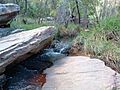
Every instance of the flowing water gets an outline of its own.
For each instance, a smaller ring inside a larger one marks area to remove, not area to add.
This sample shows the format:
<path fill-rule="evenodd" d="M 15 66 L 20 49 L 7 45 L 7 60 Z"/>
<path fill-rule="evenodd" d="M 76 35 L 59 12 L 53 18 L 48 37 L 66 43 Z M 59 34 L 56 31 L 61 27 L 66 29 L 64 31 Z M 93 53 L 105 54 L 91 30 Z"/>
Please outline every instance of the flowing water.
<path fill-rule="evenodd" d="M 64 44 L 60 42 L 58 42 L 53 44 L 49 47 L 51 48 L 46 49 L 39 53 L 35 55 L 34 55 L 26 60 L 25 60 L 19 64 L 14 66 L 9 65 L 11 66 L 6 70 L 7 81 L 5 87 L 4 85 L 4 90 L 41 90 L 42 87 L 46 81 L 46 75 L 47 74 L 43 73 L 43 69 L 44 71 L 47 67 L 48 68 L 54 64 L 54 60 L 55 61 L 66 56 L 68 54 L 67 51 L 69 49 L 69 45 L 64 43 Z"/>

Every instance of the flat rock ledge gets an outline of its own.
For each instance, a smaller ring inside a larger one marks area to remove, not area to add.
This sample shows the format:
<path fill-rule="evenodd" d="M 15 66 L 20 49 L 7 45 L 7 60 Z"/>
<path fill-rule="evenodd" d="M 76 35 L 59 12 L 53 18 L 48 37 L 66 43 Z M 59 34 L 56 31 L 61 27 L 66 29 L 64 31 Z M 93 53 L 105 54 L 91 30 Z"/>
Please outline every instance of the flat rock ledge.
<path fill-rule="evenodd" d="M 6 67 L 10 64 L 13 63 L 17 63 L 23 60 L 24 60 L 32 55 L 37 53 L 44 48 L 48 46 L 52 42 L 55 32 L 55 28 L 52 26 L 44 26 L 46 27 L 41 27 L 33 30 L 25 31 L 18 33 L 14 34 L 1 38 L 0 39 L 0 74 L 4 72 Z"/>
<path fill-rule="evenodd" d="M 105 65 L 103 61 L 96 59 L 90 59 L 89 57 L 77 56 L 70 56 L 59 60 L 55 62 L 54 66 L 51 67 L 44 71 L 45 74 L 46 72 L 46 82 L 43 87 L 42 90 L 120 90 L 120 74 L 114 71 L 110 68 L 106 66 Z"/>

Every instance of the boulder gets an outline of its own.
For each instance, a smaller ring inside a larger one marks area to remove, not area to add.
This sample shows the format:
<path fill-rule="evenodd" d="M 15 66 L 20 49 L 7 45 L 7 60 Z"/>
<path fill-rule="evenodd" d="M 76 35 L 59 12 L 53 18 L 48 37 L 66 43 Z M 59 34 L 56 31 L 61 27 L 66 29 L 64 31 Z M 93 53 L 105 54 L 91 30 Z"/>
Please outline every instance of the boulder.
<path fill-rule="evenodd" d="M 1 69 L 0 74 L 4 68 L 5 68 L 10 64 L 14 63 L 18 63 L 23 60 L 24 60 L 32 55 L 37 53 L 41 50 L 49 45 L 52 41 L 54 36 L 55 30 L 55 28 L 51 26 L 46 26 L 48 27 L 43 27 L 32 30 L 20 32 L 21 33 L 12 34 L 8 36 L 1 38 L 0 39 L 0 71 Z"/>
<path fill-rule="evenodd" d="M 20 11 L 20 7 L 16 4 L 9 3 L 7 4 L 0 4 L 0 26 L 3 25 L 7 25 L 7 23 L 13 19 L 14 17 L 15 19 L 15 17 L 18 13 Z"/>
<path fill-rule="evenodd" d="M 98 59 L 90 59 L 89 57 L 79 56 L 69 56 L 62 59 L 56 61 L 52 67 L 45 70 L 44 73 L 46 73 L 46 81 L 47 81 L 44 85 L 42 89 L 43 90 L 120 90 L 120 74 L 119 74 L 110 68 L 106 66 L 105 66 L 104 62 Z"/>

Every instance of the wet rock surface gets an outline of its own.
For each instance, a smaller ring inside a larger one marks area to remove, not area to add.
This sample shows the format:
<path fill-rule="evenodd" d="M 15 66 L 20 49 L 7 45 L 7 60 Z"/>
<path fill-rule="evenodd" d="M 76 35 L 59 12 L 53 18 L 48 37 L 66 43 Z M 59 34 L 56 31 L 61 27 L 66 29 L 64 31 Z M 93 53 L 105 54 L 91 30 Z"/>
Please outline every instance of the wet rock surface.
<path fill-rule="evenodd" d="M 11 70 L 8 66 L 9 70 L 8 68 L 6 72 L 7 78 L 7 83 L 5 87 L 5 90 L 41 90 L 41 88 L 44 84 L 45 82 L 46 84 L 46 74 L 43 73 L 43 69 L 44 71 L 47 67 L 48 68 L 53 65 L 55 61 L 65 57 L 65 55 L 60 53 L 61 52 L 54 52 L 54 49 L 56 49 L 56 47 L 52 48 L 48 48 L 41 51 L 43 52 L 39 52 L 39 53 L 32 56 L 26 60 L 25 60 L 18 65 L 12 67 Z M 61 44 L 60 44 L 59 45 L 63 45 Z M 63 46 L 59 46 L 61 47 Z"/>
<path fill-rule="evenodd" d="M 103 61 L 96 59 L 90 59 L 89 57 L 75 56 L 70 56 L 66 57 L 67 54 L 64 54 L 60 52 L 64 48 L 64 44 L 59 44 L 62 43 L 57 41 L 57 44 L 55 43 L 56 41 L 54 41 L 50 47 L 50 48 L 45 49 L 40 52 L 39 53 L 34 55 L 26 60 L 15 66 L 11 69 L 6 72 L 7 77 L 7 81 L 8 80 L 4 90 L 120 90 L 120 74 L 114 71 L 110 68 L 106 66 L 105 65 Z M 55 50 L 59 49 L 58 50 L 58 51 Z M 62 47 L 60 48 L 57 47 Z M 42 71 L 45 70 L 44 72 Z"/>
<path fill-rule="evenodd" d="M 7 83 L 5 87 L 5 90 L 41 90 L 41 84 L 39 83 L 34 82 L 30 79 L 35 79 L 33 78 L 39 75 L 41 75 L 42 71 L 47 68 L 51 66 L 52 65 L 54 65 L 50 62 L 48 61 L 50 60 L 46 60 L 45 62 L 41 60 L 43 59 L 39 58 L 37 58 L 41 56 L 41 54 L 37 54 L 33 56 L 23 62 L 16 66 L 12 67 L 12 72 L 9 68 L 6 72 L 7 78 L 7 80 L 8 78 Z M 39 78 L 42 76 L 37 77 Z M 40 81 L 41 83 L 43 82 L 41 81 Z"/>

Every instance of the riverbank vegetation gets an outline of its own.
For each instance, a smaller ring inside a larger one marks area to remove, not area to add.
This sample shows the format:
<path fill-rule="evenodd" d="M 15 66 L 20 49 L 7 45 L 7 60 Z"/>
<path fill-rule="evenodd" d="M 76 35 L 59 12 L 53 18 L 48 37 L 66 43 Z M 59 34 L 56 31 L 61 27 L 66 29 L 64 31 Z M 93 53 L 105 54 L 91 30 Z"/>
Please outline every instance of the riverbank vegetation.
<path fill-rule="evenodd" d="M 72 46 L 70 52 L 71 55 L 85 55 L 102 59 L 110 64 L 115 64 L 109 66 L 113 66 L 116 70 L 120 72 L 120 4 L 119 0 L 5 0 L 4 3 L 7 2 L 11 2 L 20 5 L 21 9 L 19 16 L 11 23 L 11 26 L 17 28 L 22 28 L 27 30 L 35 28 L 42 26 L 46 26 L 50 25 L 55 26 L 58 30 L 57 37 L 59 38 L 63 38 L 67 37 L 68 39 L 72 38 L 73 45 Z"/>
<path fill-rule="evenodd" d="M 104 20 L 100 22 L 100 26 L 99 27 L 97 26 L 93 28 L 92 28 L 88 31 L 81 31 L 79 35 L 77 37 L 73 42 L 74 42 L 72 50 L 72 54 L 75 55 L 81 55 L 79 54 L 86 55 L 92 57 L 99 58 L 103 60 L 108 64 L 109 63 L 112 68 L 120 72 L 120 17 L 118 16 L 114 16 L 116 17 L 111 17 Z M 77 46 L 77 50 L 76 49 Z M 74 51 L 75 49 L 76 51 Z"/>

